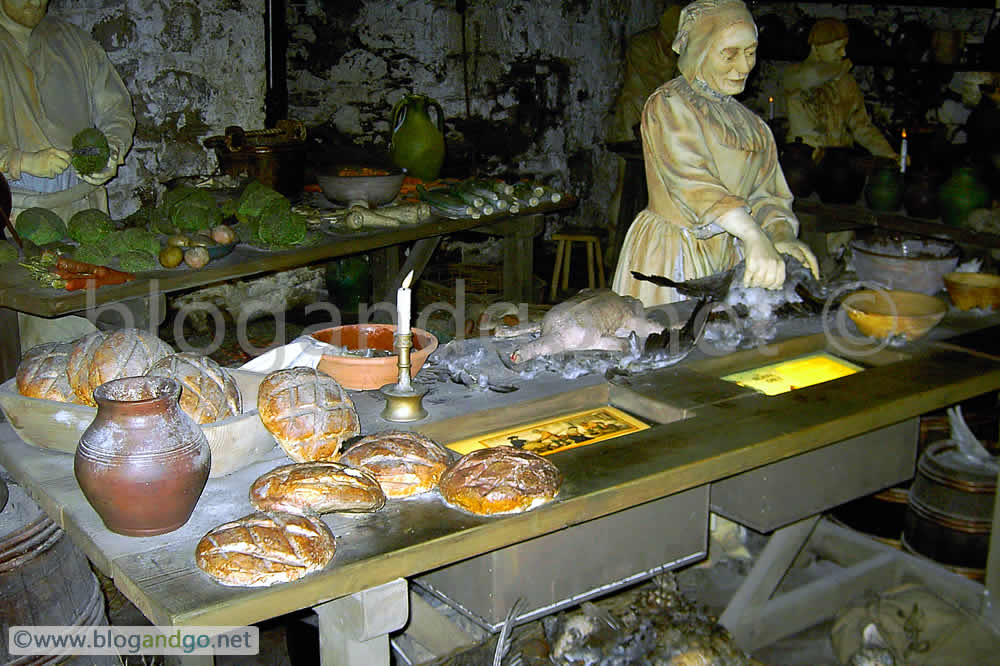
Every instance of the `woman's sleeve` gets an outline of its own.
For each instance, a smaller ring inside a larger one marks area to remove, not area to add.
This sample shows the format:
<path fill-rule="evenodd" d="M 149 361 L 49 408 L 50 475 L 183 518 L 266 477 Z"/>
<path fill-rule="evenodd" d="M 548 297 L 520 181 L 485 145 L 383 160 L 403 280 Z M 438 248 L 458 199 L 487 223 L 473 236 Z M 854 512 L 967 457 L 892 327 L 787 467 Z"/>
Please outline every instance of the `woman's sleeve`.
<path fill-rule="evenodd" d="M 92 108 L 94 125 L 104 133 L 110 143 L 118 148 L 118 164 L 124 163 L 126 154 L 131 147 L 136 123 L 130 94 L 106 53 L 96 44 L 88 44 L 88 70 L 90 77 Z"/>
<path fill-rule="evenodd" d="M 744 199 L 731 193 L 721 181 L 714 157 L 708 146 L 705 131 L 695 111 L 679 96 L 660 91 L 651 96 L 644 107 L 642 127 L 643 141 L 656 158 L 653 163 L 653 176 L 676 205 L 684 219 L 679 221 L 690 227 L 699 238 L 706 238 L 723 231 L 713 222 L 722 215 L 736 208 L 748 209 Z"/>
<path fill-rule="evenodd" d="M 776 144 L 769 127 L 762 123 L 768 135 L 767 147 L 759 167 L 760 171 L 757 186 L 747 200 L 751 215 L 765 232 L 774 240 L 785 239 L 798 236 L 799 223 L 792 209 L 793 196 L 788 186 L 778 159 Z"/>

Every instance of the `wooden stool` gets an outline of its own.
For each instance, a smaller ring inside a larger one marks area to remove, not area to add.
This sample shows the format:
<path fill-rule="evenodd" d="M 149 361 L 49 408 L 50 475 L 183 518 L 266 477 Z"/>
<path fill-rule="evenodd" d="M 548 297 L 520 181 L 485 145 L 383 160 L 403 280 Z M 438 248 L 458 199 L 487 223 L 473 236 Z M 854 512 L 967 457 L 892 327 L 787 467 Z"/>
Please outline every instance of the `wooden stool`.
<path fill-rule="evenodd" d="M 598 286 L 602 288 L 606 286 L 603 264 L 603 257 L 598 234 L 582 232 L 584 233 L 554 233 L 551 239 L 557 241 L 556 256 L 550 290 L 550 301 L 555 301 L 561 275 L 562 282 L 561 286 L 563 290 L 567 290 L 569 286 L 570 261 L 573 241 L 585 243 L 587 251 L 588 284 L 591 289 Z M 596 265 L 598 281 L 595 285 L 595 266 Z"/>

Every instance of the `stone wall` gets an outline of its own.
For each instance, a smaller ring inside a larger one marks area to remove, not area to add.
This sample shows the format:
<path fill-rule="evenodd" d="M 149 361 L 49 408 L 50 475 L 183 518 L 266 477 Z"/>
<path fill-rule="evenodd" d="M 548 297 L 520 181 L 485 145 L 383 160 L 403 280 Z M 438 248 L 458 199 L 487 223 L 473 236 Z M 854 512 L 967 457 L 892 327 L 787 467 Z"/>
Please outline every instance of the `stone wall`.
<path fill-rule="evenodd" d="M 480 0 L 466 3 L 464 51 L 462 35 L 463 18 L 455 1 L 341 0 L 336 3 L 311 0 L 289 3 L 289 72 L 290 116 L 301 119 L 319 135 L 345 137 L 378 153 L 386 149 L 392 105 L 408 92 L 423 93 L 437 100 L 444 110 L 448 148 L 445 172 L 530 175 L 583 196 L 577 215 L 601 224 L 618 168 L 601 145 L 619 86 L 626 36 L 655 24 L 667 3 L 647 0 Z"/>
<path fill-rule="evenodd" d="M 173 177 L 211 173 L 216 169 L 215 157 L 200 144 L 205 137 L 222 133 L 227 124 L 255 128 L 263 126 L 264 72 L 264 0 L 54 0 L 48 12 L 83 27 L 103 45 L 131 93 L 137 122 L 135 144 L 117 178 L 109 184 L 111 214 L 122 217 L 139 207 L 141 201 L 155 197 L 157 185 Z"/>

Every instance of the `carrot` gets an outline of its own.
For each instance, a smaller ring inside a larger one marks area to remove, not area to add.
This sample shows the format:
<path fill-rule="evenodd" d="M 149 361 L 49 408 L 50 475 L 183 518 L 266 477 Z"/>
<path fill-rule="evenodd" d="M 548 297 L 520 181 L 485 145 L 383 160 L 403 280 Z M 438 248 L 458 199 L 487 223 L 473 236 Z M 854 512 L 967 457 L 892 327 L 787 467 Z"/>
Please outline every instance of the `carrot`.
<path fill-rule="evenodd" d="M 91 288 L 95 288 L 97 286 L 96 282 L 96 278 L 90 277 L 86 278 L 76 277 L 78 278 L 66 279 L 64 288 L 68 291 L 72 291 Z"/>
<path fill-rule="evenodd" d="M 102 284 L 117 284 L 134 280 L 135 278 L 134 274 L 117 270 L 106 266 L 98 266 L 95 271 L 95 274 L 98 278 L 102 278 Z M 117 282 L 110 282 L 111 279 L 120 280 Z"/>
<path fill-rule="evenodd" d="M 66 271 L 73 273 L 94 273 L 99 266 L 92 264 L 71 259 L 66 257 L 60 256 L 56 263 L 57 267 Z"/>
<path fill-rule="evenodd" d="M 66 279 L 84 278 L 91 277 L 95 277 L 96 274 L 92 272 L 88 273 L 70 271 L 57 266 L 52 272 L 53 272 L 61 278 Z"/>

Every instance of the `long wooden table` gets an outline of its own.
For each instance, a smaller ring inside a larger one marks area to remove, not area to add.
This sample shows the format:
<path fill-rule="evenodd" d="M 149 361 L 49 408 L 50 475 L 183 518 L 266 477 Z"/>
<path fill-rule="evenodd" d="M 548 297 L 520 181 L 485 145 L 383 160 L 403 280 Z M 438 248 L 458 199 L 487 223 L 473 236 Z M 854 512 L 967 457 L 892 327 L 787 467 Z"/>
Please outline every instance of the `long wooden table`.
<path fill-rule="evenodd" d="M 379 275 L 375 295 L 379 298 L 391 296 L 411 267 L 417 277 L 429 261 L 440 238 L 448 234 L 471 230 L 499 235 L 504 238 L 504 298 L 514 303 L 531 302 L 533 240 L 542 230 L 542 215 L 568 209 L 576 204 L 571 196 L 557 203 L 545 203 L 513 216 L 502 212 L 474 219 L 453 219 L 438 217 L 422 224 L 401 226 L 393 229 L 363 230 L 353 233 L 324 233 L 324 240 L 313 245 L 282 251 L 265 251 L 241 244 L 227 257 L 213 261 L 200 270 L 181 268 L 144 273 L 141 278 L 125 284 L 104 286 L 96 290 L 70 292 L 42 287 L 21 266 L 0 273 L 0 327 L 4 332 L 0 346 L 0 381 L 13 375 L 19 353 L 16 311 L 47 318 L 87 311 L 103 305 L 138 299 L 151 299 L 155 302 L 163 294 L 251 276 L 294 268 L 317 262 L 408 243 L 415 243 L 403 269 L 389 276 Z"/>
<path fill-rule="evenodd" d="M 23 443 L 6 424 L 0 425 L 0 462 L 87 555 L 155 625 L 237 625 L 253 623 L 307 607 L 318 610 L 323 663 L 375 664 L 388 657 L 388 632 L 399 628 L 407 617 L 406 580 L 430 570 L 754 470 L 839 445 L 855 437 L 1000 388 L 1000 356 L 988 354 L 998 331 L 991 329 L 963 347 L 963 339 L 929 341 L 867 355 L 865 372 L 768 398 L 719 379 L 723 373 L 757 366 L 779 357 L 828 347 L 824 334 L 801 335 L 761 349 L 726 355 L 701 354 L 699 359 L 637 376 L 621 385 L 591 374 L 568 383 L 560 377 L 544 372 L 508 394 L 475 391 L 459 385 L 434 383 L 424 403 L 431 415 L 413 428 L 449 442 L 473 432 L 587 406 L 617 405 L 661 423 L 643 431 L 550 456 L 566 478 L 558 499 L 527 513 L 495 518 L 477 517 L 450 509 L 435 493 L 414 500 L 392 501 L 377 514 L 331 514 L 323 517 L 337 538 L 338 552 L 326 569 L 296 582 L 262 589 L 231 588 L 216 584 L 194 565 L 194 545 L 211 527 L 251 512 L 246 489 L 259 474 L 288 461 L 279 449 L 229 477 L 211 480 L 188 524 L 168 535 L 134 539 L 110 533 L 84 498 L 73 475 L 73 457 Z M 353 393 L 365 433 L 400 426 L 379 419 L 382 402 L 376 391 Z M 984 325 L 968 316 L 955 327 L 941 325 L 945 335 Z"/>

